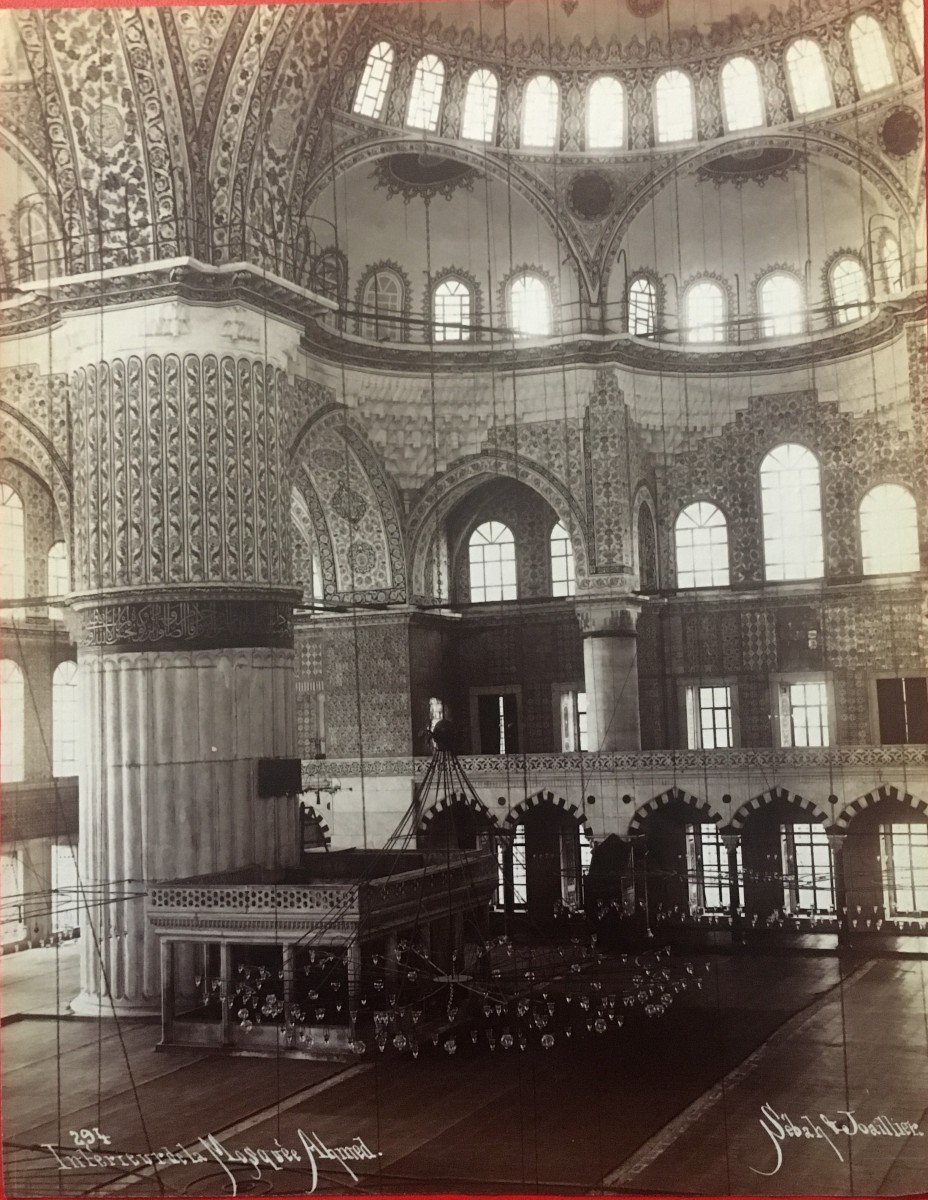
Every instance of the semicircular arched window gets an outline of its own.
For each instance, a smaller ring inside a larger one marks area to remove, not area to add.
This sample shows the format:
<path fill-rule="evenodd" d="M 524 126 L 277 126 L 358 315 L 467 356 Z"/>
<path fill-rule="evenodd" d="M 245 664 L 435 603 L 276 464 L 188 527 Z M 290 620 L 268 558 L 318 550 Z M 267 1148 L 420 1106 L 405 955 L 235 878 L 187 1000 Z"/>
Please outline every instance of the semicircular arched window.
<path fill-rule="evenodd" d="M 646 275 L 640 275 L 632 279 L 628 291 L 628 331 L 632 336 L 643 337 L 652 337 L 656 334 L 657 318 L 657 290 L 654 281 Z"/>
<path fill-rule="evenodd" d="M 380 119 L 391 76 L 394 59 L 394 51 L 391 45 L 384 41 L 376 44 L 369 52 L 354 100 L 353 110 L 355 114 L 376 119 Z"/>
<path fill-rule="evenodd" d="M 859 510 L 862 568 L 864 576 L 919 571 L 920 565 L 916 502 L 911 492 L 899 484 L 881 484 L 870 489 L 862 499 Z"/>
<path fill-rule="evenodd" d="M 655 84 L 654 103 L 655 138 L 658 144 L 691 141 L 695 136 L 695 100 L 692 79 L 685 73 L 676 69 L 666 71 L 658 77 Z"/>
<path fill-rule="evenodd" d="M 405 286 L 403 280 L 396 272 L 389 269 L 379 269 L 372 272 L 365 283 L 362 295 L 362 306 L 363 310 L 362 329 L 365 336 L 377 341 L 404 341 L 403 317 L 405 302 Z"/>
<path fill-rule="evenodd" d="M 503 523 L 491 520 L 480 525 L 471 534 L 468 545 L 469 559 L 469 586 L 471 603 L 482 603 L 513 600 L 517 599 L 517 587 L 515 543 L 511 530 Z"/>
<path fill-rule="evenodd" d="M 436 56 L 429 54 L 422 57 L 417 63 L 410 92 L 406 121 L 407 127 L 433 132 L 437 129 L 441 104 L 445 73 L 444 63 Z"/>
<path fill-rule="evenodd" d="M 854 255 L 843 255 L 832 264 L 829 273 L 829 284 L 835 324 L 849 323 L 860 319 L 868 313 L 870 308 L 870 291 L 864 267 L 860 260 Z"/>
<path fill-rule="evenodd" d="M 739 56 L 729 60 L 722 69 L 720 77 L 721 91 L 726 128 L 733 132 L 762 127 L 766 122 L 764 95 L 759 71 L 755 63 L 747 56 Z"/>
<path fill-rule="evenodd" d="M 546 337 L 552 334 L 552 308 L 550 292 L 547 282 L 541 275 L 531 272 L 525 272 L 518 275 L 511 281 L 508 291 L 509 323 L 514 334 L 521 337 Z"/>
<path fill-rule="evenodd" d="M 769 338 L 791 337 L 802 333 L 805 323 L 805 313 L 802 284 L 797 277 L 788 272 L 771 272 L 762 279 L 759 290 L 759 308 L 762 321 L 763 336 Z"/>
<path fill-rule="evenodd" d="M 47 591 L 49 597 L 59 597 L 67 595 L 70 590 L 70 570 L 66 543 L 62 540 L 54 543 L 48 552 L 47 561 Z M 50 605 L 48 611 L 49 617 L 61 619 L 62 615 L 62 609 Z"/>
<path fill-rule="evenodd" d="M 625 145 L 625 121 L 626 97 L 624 85 L 614 76 L 601 76 L 594 80 L 587 93 L 586 128 L 586 150 L 620 149 Z"/>
<path fill-rule="evenodd" d="M 0 726 L 0 781 L 12 782 L 24 779 L 25 761 L 25 729 L 24 724 L 25 694 L 23 673 L 18 664 L 11 659 L 2 659 L 0 663 L 0 708 L 4 717 Z"/>
<path fill-rule="evenodd" d="M 525 88 L 523 99 L 521 142 L 522 148 L 535 149 L 550 149 L 556 146 L 559 118 L 560 88 L 552 77 L 545 75 L 538 75 L 529 80 Z"/>
<path fill-rule="evenodd" d="M 21 598 L 25 595 L 26 588 L 24 511 L 21 497 L 10 485 L 0 482 L 0 595 L 5 600 Z"/>
<path fill-rule="evenodd" d="M 499 85 L 497 77 L 493 72 L 484 68 L 473 71 L 468 80 L 465 97 L 461 131 L 461 138 L 488 143 L 493 143 L 495 131 Z"/>
<path fill-rule="evenodd" d="M 77 730 L 78 720 L 77 663 L 73 661 L 60 662 L 54 672 L 52 690 L 52 722 L 53 776 L 58 777 L 77 774 Z"/>
<path fill-rule="evenodd" d="M 851 54 L 859 91 L 863 95 L 891 86 L 895 80 L 888 47 L 883 29 L 875 17 L 867 13 L 861 13 L 852 21 L 849 31 Z"/>
<path fill-rule="evenodd" d="M 818 42 L 808 38 L 800 38 L 790 44 L 785 55 L 785 65 L 794 113 L 799 116 L 819 112 L 832 106 L 834 102 L 830 78 L 822 49 Z"/>
<path fill-rule="evenodd" d="M 576 587 L 574 556 L 570 534 L 561 521 L 552 528 L 549 541 L 552 589 L 552 595 L 556 597 L 568 597 L 575 595 Z"/>
<path fill-rule="evenodd" d="M 448 277 L 440 282 L 434 289 L 433 298 L 433 330 L 435 340 L 441 342 L 459 342 L 471 340 L 472 302 L 471 288 L 458 277 Z"/>
<path fill-rule="evenodd" d="M 686 506 L 678 516 L 674 528 L 677 588 L 684 589 L 711 587 L 726 587 L 730 584 L 727 523 L 723 513 L 714 505 L 706 501 L 697 501 Z"/>
<path fill-rule="evenodd" d="M 685 294 L 685 341 L 692 343 L 715 343 L 724 341 L 725 334 L 726 303 L 724 290 L 720 284 L 712 280 L 701 280 L 690 285 Z"/>
<path fill-rule="evenodd" d="M 896 237 L 886 229 L 880 236 L 878 247 L 878 260 L 883 286 L 886 292 L 892 294 L 897 294 L 903 291 L 902 261 L 899 243 Z"/>
<path fill-rule="evenodd" d="M 788 443 L 774 448 L 764 458 L 760 467 L 761 502 L 763 523 L 765 574 L 767 581 L 801 580 L 822 578 L 824 572 L 820 470 L 818 460 L 805 446 Z"/>

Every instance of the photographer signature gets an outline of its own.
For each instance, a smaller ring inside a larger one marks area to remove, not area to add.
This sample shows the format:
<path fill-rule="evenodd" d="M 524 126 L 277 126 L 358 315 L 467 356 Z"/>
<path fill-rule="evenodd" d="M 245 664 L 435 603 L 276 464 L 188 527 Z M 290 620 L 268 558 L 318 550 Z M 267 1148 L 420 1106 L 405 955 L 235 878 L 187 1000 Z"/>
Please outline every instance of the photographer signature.
<path fill-rule="evenodd" d="M 894 1120 L 881 1113 L 867 1122 L 857 1118 L 854 1110 L 837 1110 L 832 1118 L 820 1112 L 816 1120 L 805 1113 L 795 1121 L 785 1112 L 777 1112 L 771 1104 L 766 1103 L 761 1107 L 760 1126 L 772 1143 L 775 1154 L 775 1162 L 772 1170 L 766 1171 L 752 1166 L 750 1171 L 763 1176 L 772 1176 L 779 1172 L 784 1160 L 783 1145 L 789 1139 L 806 1140 L 825 1140 L 840 1162 L 846 1161 L 835 1139 L 859 1136 L 902 1138 L 925 1136 L 916 1122 Z"/>

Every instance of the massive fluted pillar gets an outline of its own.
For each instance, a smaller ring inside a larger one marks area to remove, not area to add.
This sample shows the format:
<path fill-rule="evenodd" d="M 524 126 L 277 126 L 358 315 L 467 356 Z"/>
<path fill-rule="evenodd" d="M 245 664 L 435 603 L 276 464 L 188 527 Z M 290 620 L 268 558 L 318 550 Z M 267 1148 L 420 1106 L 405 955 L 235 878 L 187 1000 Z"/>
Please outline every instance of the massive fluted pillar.
<path fill-rule="evenodd" d="M 150 312 L 125 322 L 125 337 L 144 350 L 105 345 L 103 356 L 74 363 L 70 376 L 74 454 L 74 556 L 77 579 L 71 610 L 78 651 L 81 713 L 80 872 L 83 895 L 81 992 L 74 1009 L 97 1014 L 155 1010 L 159 1002 L 159 956 L 144 921 L 144 892 L 149 881 L 258 865 L 290 864 L 298 854 L 296 803 L 256 798 L 256 760 L 294 754 L 292 607 L 297 597 L 290 587 L 289 488 L 284 477 L 288 394 L 283 371 L 267 353 L 241 351 L 238 323 L 172 303 L 154 330 Z"/>
<path fill-rule="evenodd" d="M 577 602 L 576 608 L 583 641 L 585 689 L 587 698 L 588 748 L 591 752 L 637 749 L 641 747 L 636 632 L 639 604 L 633 597 L 617 597 Z"/>

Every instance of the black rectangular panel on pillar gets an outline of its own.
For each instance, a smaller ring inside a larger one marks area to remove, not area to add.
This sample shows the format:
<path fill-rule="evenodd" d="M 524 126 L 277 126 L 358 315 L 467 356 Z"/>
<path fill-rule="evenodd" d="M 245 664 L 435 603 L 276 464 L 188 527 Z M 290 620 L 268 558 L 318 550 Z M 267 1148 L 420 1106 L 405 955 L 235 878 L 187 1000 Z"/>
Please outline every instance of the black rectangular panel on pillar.
<path fill-rule="evenodd" d="M 301 760 L 297 758 L 266 758 L 258 760 L 257 783 L 257 794 L 259 799 L 273 798 L 296 795 L 302 791 Z"/>

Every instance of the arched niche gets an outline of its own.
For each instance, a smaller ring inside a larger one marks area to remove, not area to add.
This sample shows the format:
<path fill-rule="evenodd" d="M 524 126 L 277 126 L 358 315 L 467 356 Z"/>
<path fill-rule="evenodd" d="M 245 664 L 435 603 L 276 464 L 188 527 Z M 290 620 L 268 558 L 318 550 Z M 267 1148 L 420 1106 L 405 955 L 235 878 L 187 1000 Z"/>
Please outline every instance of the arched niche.
<path fill-rule="evenodd" d="M 341 406 L 329 406 L 309 419 L 298 434 L 291 455 L 291 477 L 302 498 L 318 555 L 325 600 L 348 599 L 379 603 L 402 602 L 407 599 L 407 568 L 398 492 L 358 421 Z"/>
<path fill-rule="evenodd" d="M 454 577 L 448 529 L 449 516 L 471 493 L 485 484 L 508 480 L 522 483 L 543 500 L 570 535 L 578 590 L 582 589 L 588 577 L 588 554 L 585 516 L 579 500 L 552 474 L 529 459 L 498 450 L 491 456 L 480 454 L 463 457 L 421 490 L 409 514 L 407 529 L 412 593 L 417 598 L 431 601 L 437 596 L 435 564 L 447 558 L 449 579 Z"/>

